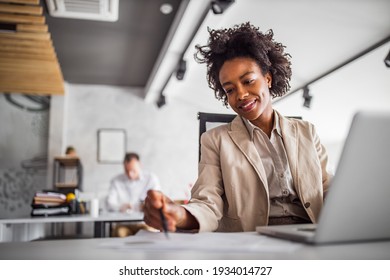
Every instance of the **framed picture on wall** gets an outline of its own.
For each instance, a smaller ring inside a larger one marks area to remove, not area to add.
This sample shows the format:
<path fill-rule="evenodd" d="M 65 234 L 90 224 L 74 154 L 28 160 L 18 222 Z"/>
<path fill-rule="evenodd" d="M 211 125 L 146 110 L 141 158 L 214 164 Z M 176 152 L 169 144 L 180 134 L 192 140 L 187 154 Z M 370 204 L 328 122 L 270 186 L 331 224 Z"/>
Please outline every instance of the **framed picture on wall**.
<path fill-rule="evenodd" d="M 100 163 L 122 163 L 124 156 L 126 152 L 126 131 L 123 129 L 99 129 L 97 133 L 97 143 L 98 141 L 97 148 L 98 146 L 97 155 L 97 161 Z"/>

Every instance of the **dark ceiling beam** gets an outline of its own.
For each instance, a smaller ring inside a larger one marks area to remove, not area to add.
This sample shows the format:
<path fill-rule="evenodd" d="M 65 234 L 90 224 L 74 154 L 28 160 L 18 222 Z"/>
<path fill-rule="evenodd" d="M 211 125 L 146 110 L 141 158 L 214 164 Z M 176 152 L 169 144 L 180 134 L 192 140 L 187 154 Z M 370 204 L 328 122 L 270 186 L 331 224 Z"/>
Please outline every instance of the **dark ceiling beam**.
<path fill-rule="evenodd" d="M 145 96 L 148 91 L 149 91 L 151 84 L 157 73 L 163 61 L 163 60 L 167 53 L 170 45 L 183 17 L 188 5 L 190 0 L 182 0 L 178 10 L 175 17 L 171 25 L 171 27 L 167 35 L 161 50 L 153 68 L 146 85 L 145 88 Z M 165 83 L 164 88 L 166 85 Z"/>
<path fill-rule="evenodd" d="M 204 10 L 199 18 L 195 27 L 193 30 L 191 35 L 183 48 L 183 50 L 179 57 L 179 59 L 177 63 L 177 67 L 174 69 L 172 73 L 168 75 L 159 93 L 159 95 L 156 101 L 156 104 L 158 108 L 160 108 L 166 104 L 164 92 L 172 76 L 172 74 L 176 72 L 176 77 L 181 81 L 184 77 L 186 69 L 186 61 L 184 60 L 184 56 L 191 43 L 198 31 L 203 22 L 208 14 L 210 10 L 210 5 L 208 5 Z"/>
<path fill-rule="evenodd" d="M 221 14 L 235 2 L 235 0 L 216 0 L 211 2 L 204 10 L 200 16 L 194 29 L 193 30 L 191 35 L 185 45 L 177 63 L 177 66 L 173 73 L 168 76 L 160 92 L 159 98 L 156 103 L 159 108 L 165 105 L 165 98 L 164 91 L 170 80 L 172 76 L 172 74 L 176 72 L 176 77 L 179 81 L 183 79 L 186 71 L 186 61 L 184 58 L 185 54 L 187 51 L 193 40 L 210 11 L 211 9 L 214 14 Z M 219 12 L 215 12 L 215 6 L 219 8 Z"/>
<path fill-rule="evenodd" d="M 189 39 L 184 47 L 179 60 L 177 70 L 179 71 L 176 75 L 179 80 L 181 80 L 184 78 L 184 74 L 186 70 L 185 68 L 186 62 L 184 58 L 185 54 L 186 53 L 194 38 L 198 32 L 205 19 L 210 11 L 212 9 L 213 13 L 218 15 L 221 14 L 231 6 L 235 1 L 236 0 L 214 0 L 216 1 L 211 1 L 209 6 L 205 9 L 199 18 L 197 23 Z M 170 76 L 168 79 L 169 80 Z"/>
<path fill-rule="evenodd" d="M 177 63 L 177 68 L 175 69 L 176 73 L 176 78 L 179 80 L 183 80 L 186 70 L 186 61 L 184 58 L 186 52 L 191 44 L 192 41 L 196 35 L 199 29 L 203 23 L 210 10 L 210 6 L 203 11 L 203 12 L 198 20 L 197 24 L 193 30 L 191 35 L 185 45 L 179 59 Z M 164 85 L 163 90 L 164 90 L 169 81 L 171 77 L 170 75 Z"/>

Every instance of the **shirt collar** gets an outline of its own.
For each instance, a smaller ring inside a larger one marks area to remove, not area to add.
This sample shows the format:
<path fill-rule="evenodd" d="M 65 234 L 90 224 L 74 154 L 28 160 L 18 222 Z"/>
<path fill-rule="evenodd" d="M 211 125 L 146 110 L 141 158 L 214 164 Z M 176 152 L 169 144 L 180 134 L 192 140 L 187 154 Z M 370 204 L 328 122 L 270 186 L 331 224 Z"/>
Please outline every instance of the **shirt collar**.
<path fill-rule="evenodd" d="M 250 121 L 244 118 L 242 118 L 250 136 L 251 141 L 253 141 L 254 134 L 254 130 L 257 129 L 261 130 L 257 126 L 253 125 Z M 277 133 L 282 137 L 280 122 L 278 114 L 274 111 L 273 110 L 274 120 L 274 124 L 272 129 L 272 133 L 276 132 Z"/>
<path fill-rule="evenodd" d="M 274 111 L 274 126 L 272 131 L 274 131 L 279 134 L 280 137 L 282 137 L 282 135 L 280 123 L 280 119 L 278 114 Z"/>
<path fill-rule="evenodd" d="M 144 175 L 142 171 L 142 169 L 139 174 L 139 178 L 137 179 L 131 179 L 126 175 L 128 174 L 124 174 L 128 180 L 133 181 L 140 181 L 144 179 Z"/>

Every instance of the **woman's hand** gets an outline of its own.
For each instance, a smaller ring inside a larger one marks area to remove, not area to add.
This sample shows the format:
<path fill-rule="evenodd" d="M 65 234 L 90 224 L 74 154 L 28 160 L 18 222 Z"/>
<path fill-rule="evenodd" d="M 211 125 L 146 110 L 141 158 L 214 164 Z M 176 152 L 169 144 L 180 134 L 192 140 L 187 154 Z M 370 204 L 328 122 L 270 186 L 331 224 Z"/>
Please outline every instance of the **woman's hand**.
<path fill-rule="evenodd" d="M 163 230 L 162 222 L 160 216 L 160 208 L 165 216 L 167 224 L 168 231 L 176 231 L 177 228 L 186 229 L 194 229 L 191 222 L 196 221 L 194 217 L 184 208 L 176 204 L 170 199 L 161 192 L 153 190 L 148 190 L 147 196 L 145 200 L 144 213 L 144 219 L 145 223 L 152 227 Z"/>

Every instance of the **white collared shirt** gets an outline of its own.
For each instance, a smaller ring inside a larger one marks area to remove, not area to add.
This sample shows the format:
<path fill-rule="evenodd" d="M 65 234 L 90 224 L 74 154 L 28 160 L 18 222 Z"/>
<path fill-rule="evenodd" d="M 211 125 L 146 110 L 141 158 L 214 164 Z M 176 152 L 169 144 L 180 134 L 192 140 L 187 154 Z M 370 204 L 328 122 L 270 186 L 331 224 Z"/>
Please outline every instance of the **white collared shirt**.
<path fill-rule="evenodd" d="M 283 141 L 278 114 L 274 113 L 274 125 L 272 129 L 270 138 L 259 128 L 255 126 L 249 121 L 243 118 L 245 124 L 262 161 L 267 178 L 269 191 L 270 207 L 270 217 L 298 216 L 305 219 L 310 220 L 299 199 L 295 190 L 286 152 Z"/>
<path fill-rule="evenodd" d="M 119 211 L 121 206 L 124 204 L 129 204 L 136 208 L 138 204 L 146 198 L 147 191 L 151 189 L 156 190 L 161 190 L 160 185 L 157 177 L 153 174 L 143 170 L 140 174 L 139 179 L 132 180 L 124 173 L 118 175 L 111 180 L 110 184 L 109 191 L 106 202 L 109 211 Z"/>

